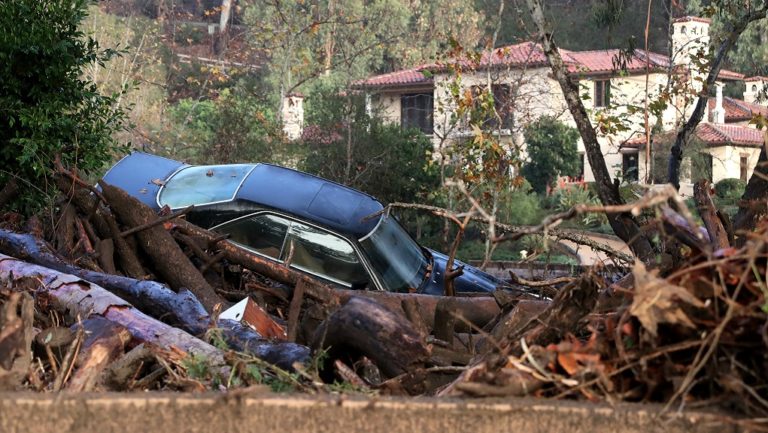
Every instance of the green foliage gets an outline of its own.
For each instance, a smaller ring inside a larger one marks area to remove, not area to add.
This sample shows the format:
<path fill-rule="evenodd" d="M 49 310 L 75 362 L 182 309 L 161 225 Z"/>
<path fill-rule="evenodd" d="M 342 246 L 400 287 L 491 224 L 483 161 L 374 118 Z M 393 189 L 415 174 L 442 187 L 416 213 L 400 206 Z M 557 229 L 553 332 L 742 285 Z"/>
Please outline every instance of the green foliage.
<path fill-rule="evenodd" d="M 499 198 L 499 209 L 498 220 L 505 223 L 515 225 L 529 225 L 538 224 L 541 220 L 542 216 L 541 201 L 538 195 L 532 189 L 531 185 L 526 181 L 519 187 L 501 194 Z"/>
<path fill-rule="evenodd" d="M 209 360 L 204 356 L 197 354 L 193 354 L 186 357 L 181 361 L 181 365 L 184 369 L 190 378 L 200 380 L 206 380 L 211 378 L 211 368 Z"/>
<path fill-rule="evenodd" d="M 169 109 L 170 118 L 173 123 L 173 129 L 159 141 L 167 144 L 161 147 L 161 153 L 170 154 L 177 158 L 185 157 L 195 162 L 204 163 L 224 163 L 250 161 L 271 161 L 276 157 L 274 148 L 279 148 L 282 133 L 272 108 L 239 87 L 223 89 L 217 99 L 209 100 L 199 100 L 183 99 Z"/>
<path fill-rule="evenodd" d="M 747 183 L 741 179 L 735 178 L 727 178 L 716 183 L 714 187 L 717 198 L 725 201 L 734 202 L 740 199 L 746 188 Z"/>
<path fill-rule="evenodd" d="M 87 14 L 87 2 L 83 0 L 0 0 L 0 87 L 0 174 L 0 183 L 13 176 L 36 188 L 25 188 L 26 194 L 18 206 L 28 213 L 47 191 L 47 178 L 52 170 L 54 160 L 58 155 L 66 166 L 74 166 L 86 174 L 102 167 L 119 148 L 112 138 L 112 133 L 120 129 L 125 113 L 116 105 L 117 93 L 109 96 L 101 94 L 94 83 L 83 77 L 84 68 L 95 63 L 102 64 L 117 54 L 113 49 L 101 50 L 94 39 L 84 35 L 79 26 Z"/>
<path fill-rule="evenodd" d="M 553 196 L 557 203 L 556 207 L 559 212 L 567 211 L 578 204 L 584 204 L 596 206 L 601 205 L 598 197 L 589 190 L 581 185 L 570 185 L 555 190 Z M 606 223 L 606 218 L 604 214 L 600 213 L 585 213 L 578 217 L 578 222 L 584 226 L 588 227 L 595 226 Z"/>
<path fill-rule="evenodd" d="M 362 190 L 385 202 L 404 201 L 418 201 L 437 186 L 437 176 L 434 167 L 429 166 L 432 144 L 419 130 L 402 130 L 399 126 L 383 122 L 375 116 L 371 117 L 366 113 L 364 97 L 352 95 L 344 95 L 330 86 L 320 88 L 307 98 L 307 123 L 301 141 L 308 155 L 300 164 L 300 169 Z"/>
<path fill-rule="evenodd" d="M 521 174 L 528 180 L 535 191 L 543 194 L 549 186 L 556 180 L 557 176 L 578 176 L 580 158 L 577 149 L 578 131 L 549 116 L 544 116 L 526 126 L 524 134 L 526 141 L 529 161 L 523 165 Z"/>

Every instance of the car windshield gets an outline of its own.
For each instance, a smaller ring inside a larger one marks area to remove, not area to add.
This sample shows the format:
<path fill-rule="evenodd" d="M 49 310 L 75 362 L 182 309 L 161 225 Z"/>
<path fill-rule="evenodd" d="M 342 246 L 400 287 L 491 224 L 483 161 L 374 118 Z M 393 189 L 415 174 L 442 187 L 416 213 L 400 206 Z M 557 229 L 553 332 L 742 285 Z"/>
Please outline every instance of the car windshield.
<path fill-rule="evenodd" d="M 158 201 L 161 207 L 167 205 L 172 208 L 179 208 L 195 204 L 197 205 L 232 200 L 237 190 L 248 173 L 253 169 L 254 165 L 250 164 L 235 164 L 231 165 L 195 166 L 185 168 L 173 175 L 161 189 Z"/>
<path fill-rule="evenodd" d="M 405 292 L 419 287 L 426 276 L 429 262 L 422 249 L 408 234 L 400 225 L 395 218 L 384 215 L 372 232 L 359 241 L 371 264 L 383 281 L 385 290 L 394 292 Z"/>

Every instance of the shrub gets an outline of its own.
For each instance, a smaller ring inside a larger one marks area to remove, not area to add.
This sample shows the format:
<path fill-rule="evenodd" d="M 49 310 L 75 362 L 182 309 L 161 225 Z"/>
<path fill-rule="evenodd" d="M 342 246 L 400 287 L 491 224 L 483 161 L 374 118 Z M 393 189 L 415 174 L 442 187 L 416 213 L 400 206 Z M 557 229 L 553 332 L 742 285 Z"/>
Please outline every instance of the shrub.
<path fill-rule="evenodd" d="M 746 182 L 737 178 L 728 178 L 720 181 L 715 184 L 715 193 L 718 198 L 728 200 L 738 200 L 742 195 L 746 187 Z"/>
<path fill-rule="evenodd" d="M 524 133 L 526 142 L 529 161 L 522 168 L 522 174 L 531 184 L 534 190 L 539 193 L 544 193 L 549 185 L 552 185 L 558 176 L 574 176 L 578 175 L 580 160 L 577 148 L 578 132 L 575 128 L 570 127 L 552 117 L 544 116 L 527 126 Z"/>
<path fill-rule="evenodd" d="M 112 137 L 113 133 L 121 128 L 125 114 L 115 103 L 118 95 L 101 95 L 96 85 L 84 77 L 84 69 L 94 63 L 102 64 L 118 53 L 112 50 L 101 50 L 95 40 L 83 34 L 79 27 L 87 12 L 87 0 L 16 0 L 0 2 L 0 82 L 0 184 L 12 177 L 19 179 L 25 184 L 25 193 L 15 207 L 28 213 L 41 205 L 49 192 L 44 190 L 51 183 L 48 178 L 52 171 L 55 158 L 60 157 L 65 166 L 76 166 L 84 175 L 100 168 L 111 158 L 111 152 L 119 149 Z"/>
<path fill-rule="evenodd" d="M 564 187 L 556 189 L 553 196 L 556 201 L 558 211 L 566 211 L 574 206 L 578 204 L 584 204 L 600 206 L 601 204 L 598 198 L 587 188 L 581 185 L 568 185 Z M 577 221 L 584 226 L 596 226 L 606 222 L 606 218 L 604 214 L 588 213 L 578 217 Z"/>

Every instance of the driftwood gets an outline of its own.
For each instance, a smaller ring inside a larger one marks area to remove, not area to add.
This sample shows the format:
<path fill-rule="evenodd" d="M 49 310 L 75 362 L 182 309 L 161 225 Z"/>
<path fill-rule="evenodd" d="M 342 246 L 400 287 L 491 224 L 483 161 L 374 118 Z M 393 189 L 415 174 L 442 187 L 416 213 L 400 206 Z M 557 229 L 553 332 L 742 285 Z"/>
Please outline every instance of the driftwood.
<path fill-rule="evenodd" d="M 133 278 L 143 278 L 146 274 L 140 263 L 135 251 L 130 246 L 127 241 L 120 236 L 120 230 L 114 217 L 106 207 L 102 206 L 98 199 L 87 190 L 76 187 L 76 183 L 61 176 L 56 176 L 57 187 L 88 217 L 88 221 L 92 222 L 95 230 L 102 239 L 111 241 L 113 245 L 111 250 L 105 245 L 106 250 L 99 249 L 100 254 L 110 254 L 117 251 L 118 261 L 121 268 L 126 275 Z M 102 267 L 109 272 L 108 268 L 111 262 L 114 269 L 114 257 L 99 257 Z M 105 268 L 104 261 L 108 262 Z"/>
<path fill-rule="evenodd" d="M 206 311 L 194 295 L 185 289 L 176 293 L 165 285 L 152 281 L 141 281 L 129 278 L 90 271 L 72 266 L 57 257 L 44 242 L 29 235 L 19 234 L 0 229 L 0 252 L 61 272 L 74 275 L 106 289 L 135 306 L 143 312 L 153 317 L 161 318 L 164 322 L 177 326 L 194 335 L 203 335 L 210 326 L 210 319 Z M 290 368 L 296 362 L 303 362 L 309 357 L 309 349 L 304 346 L 290 343 L 270 342 L 249 327 L 243 325 L 239 322 L 221 319 L 216 324 L 220 334 L 232 349 L 249 353 L 283 368 Z"/>
<path fill-rule="evenodd" d="M 154 266 L 162 277 L 173 288 L 177 290 L 186 288 L 196 295 L 208 312 L 212 311 L 215 305 L 223 301 L 198 270 L 190 261 L 170 234 L 161 226 L 149 226 L 144 230 L 140 231 L 135 235 L 139 238 L 141 248 L 153 261 Z M 100 182 L 103 194 L 108 201 L 111 208 L 118 218 L 129 227 L 142 226 L 152 222 L 158 218 L 154 211 L 120 189 Z"/>
<path fill-rule="evenodd" d="M 355 296 L 369 298 L 393 311 L 401 311 L 404 299 L 416 304 L 416 309 L 428 329 L 433 329 L 435 324 L 435 314 L 438 303 L 447 297 L 427 295 L 396 293 L 377 291 L 360 291 L 336 289 L 334 292 L 342 304 Z M 483 327 L 497 316 L 501 311 L 495 298 L 491 296 L 459 296 L 452 298 L 451 303 L 454 313 L 463 319 L 457 320 L 455 329 L 459 332 L 469 330 L 467 324 L 479 328 Z"/>
<path fill-rule="evenodd" d="M 39 293 L 45 293 L 50 299 L 51 305 L 58 311 L 66 313 L 73 317 L 80 317 L 84 319 L 95 316 L 100 316 L 125 327 L 137 341 L 153 343 L 165 349 L 176 347 L 186 352 L 203 356 L 215 364 L 224 364 L 224 359 L 221 351 L 183 331 L 165 324 L 143 313 L 121 299 L 96 284 L 90 283 L 72 275 L 62 273 L 40 266 L 27 263 L 11 257 L 0 254 L 0 279 L 15 281 L 23 279 L 35 279 L 39 284 Z"/>
<path fill-rule="evenodd" d="M 336 355 L 352 353 L 362 354 L 371 359 L 386 377 L 394 377 L 423 367 L 429 357 L 429 351 L 420 333 L 413 328 L 406 318 L 389 310 L 372 300 L 354 296 L 343 306 L 327 318 L 320 326 L 315 333 L 313 344 L 314 349 L 328 349 L 332 359 Z"/>
<path fill-rule="evenodd" d="M 92 391 L 98 383 L 105 369 L 116 359 L 123 354 L 125 346 L 131 339 L 131 335 L 128 329 L 104 318 L 96 316 L 72 326 L 77 327 L 82 326 L 86 333 L 81 352 L 76 362 L 76 369 L 73 373 L 71 378 L 65 387 L 66 390 L 73 392 Z"/>

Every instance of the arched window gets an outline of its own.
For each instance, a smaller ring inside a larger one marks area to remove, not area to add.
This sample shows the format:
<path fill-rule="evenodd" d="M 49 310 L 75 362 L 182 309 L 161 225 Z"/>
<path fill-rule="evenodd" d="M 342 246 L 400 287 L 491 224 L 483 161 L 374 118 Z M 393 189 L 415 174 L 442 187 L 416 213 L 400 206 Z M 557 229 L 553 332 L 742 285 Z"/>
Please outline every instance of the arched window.
<path fill-rule="evenodd" d="M 681 31 L 682 34 L 686 34 L 687 33 L 687 29 L 686 26 L 682 26 Z"/>
<path fill-rule="evenodd" d="M 757 92 L 757 85 L 752 85 L 752 89 L 751 87 L 752 92 Z"/>

